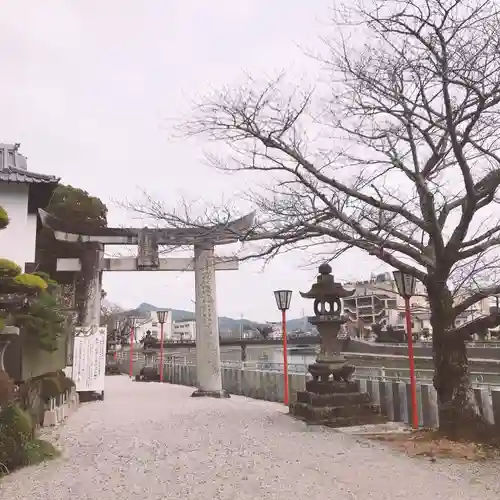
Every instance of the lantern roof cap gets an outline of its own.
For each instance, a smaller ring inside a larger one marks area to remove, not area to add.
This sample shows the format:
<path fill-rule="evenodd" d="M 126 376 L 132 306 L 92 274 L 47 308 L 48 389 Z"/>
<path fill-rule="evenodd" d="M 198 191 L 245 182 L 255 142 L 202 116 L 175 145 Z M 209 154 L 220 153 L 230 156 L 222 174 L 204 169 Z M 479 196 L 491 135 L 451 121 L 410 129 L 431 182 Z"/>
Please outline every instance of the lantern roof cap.
<path fill-rule="evenodd" d="M 308 292 L 300 292 L 300 295 L 304 298 L 324 299 L 337 298 L 344 298 L 352 296 L 355 292 L 355 290 L 347 290 L 339 283 L 334 281 L 333 275 L 331 274 L 332 270 L 331 266 L 327 263 L 323 263 L 318 267 L 319 274 L 316 281 Z"/>

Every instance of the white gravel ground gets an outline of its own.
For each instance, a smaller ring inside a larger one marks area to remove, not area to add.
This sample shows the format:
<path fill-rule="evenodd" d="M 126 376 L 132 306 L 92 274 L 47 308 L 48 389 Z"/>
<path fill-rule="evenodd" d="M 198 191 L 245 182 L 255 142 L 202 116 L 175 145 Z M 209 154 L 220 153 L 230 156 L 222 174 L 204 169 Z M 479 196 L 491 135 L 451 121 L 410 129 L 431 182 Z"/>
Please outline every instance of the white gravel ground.
<path fill-rule="evenodd" d="M 64 452 L 62 458 L 14 473 L 0 483 L 0 500 L 102 500 L 225 499 L 229 500 L 260 499 L 356 499 L 483 500 L 498 500 L 500 493 L 500 476 L 489 478 L 483 471 L 456 464 L 436 463 L 404 457 L 377 444 L 337 432 L 318 428 L 309 428 L 287 416 L 282 405 L 238 397 L 222 400 L 189 397 L 192 389 L 168 384 L 136 383 L 119 376 L 106 379 L 106 401 L 83 405 L 65 424 L 53 432 L 53 438 Z"/>

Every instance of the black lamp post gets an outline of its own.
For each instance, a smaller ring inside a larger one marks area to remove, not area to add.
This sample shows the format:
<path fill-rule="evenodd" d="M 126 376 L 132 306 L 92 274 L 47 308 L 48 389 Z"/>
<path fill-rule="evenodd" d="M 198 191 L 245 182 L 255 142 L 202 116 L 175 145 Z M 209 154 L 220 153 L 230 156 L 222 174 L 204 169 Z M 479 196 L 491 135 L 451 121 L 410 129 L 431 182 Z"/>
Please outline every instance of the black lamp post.
<path fill-rule="evenodd" d="M 278 309 L 281 311 L 282 315 L 283 348 L 284 377 L 284 405 L 289 405 L 288 372 L 287 343 L 286 318 L 286 312 L 290 307 L 292 292 L 291 290 L 278 290 L 274 292 L 275 298 Z"/>

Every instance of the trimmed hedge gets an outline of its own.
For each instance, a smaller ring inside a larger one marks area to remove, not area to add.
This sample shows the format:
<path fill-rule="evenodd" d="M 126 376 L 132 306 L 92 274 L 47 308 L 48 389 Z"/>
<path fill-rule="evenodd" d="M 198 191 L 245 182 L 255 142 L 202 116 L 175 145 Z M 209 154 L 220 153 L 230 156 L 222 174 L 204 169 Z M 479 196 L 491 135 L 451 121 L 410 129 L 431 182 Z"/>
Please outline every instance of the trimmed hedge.
<path fill-rule="evenodd" d="M 64 374 L 65 373 L 61 370 L 55 373 L 47 374 L 42 380 L 42 386 L 41 395 L 42 399 L 46 402 L 53 398 L 57 398 L 68 391 L 75 386 L 74 382 Z"/>
<path fill-rule="evenodd" d="M 0 258 L 0 277 L 5 278 L 9 278 L 7 277 L 13 278 L 17 276 L 22 273 L 21 267 L 14 262 L 8 259 Z"/>
<path fill-rule="evenodd" d="M 37 275 L 23 273 L 16 276 L 13 280 L 15 284 L 23 287 L 36 289 L 39 290 L 46 290 L 48 286 L 47 282 Z"/>

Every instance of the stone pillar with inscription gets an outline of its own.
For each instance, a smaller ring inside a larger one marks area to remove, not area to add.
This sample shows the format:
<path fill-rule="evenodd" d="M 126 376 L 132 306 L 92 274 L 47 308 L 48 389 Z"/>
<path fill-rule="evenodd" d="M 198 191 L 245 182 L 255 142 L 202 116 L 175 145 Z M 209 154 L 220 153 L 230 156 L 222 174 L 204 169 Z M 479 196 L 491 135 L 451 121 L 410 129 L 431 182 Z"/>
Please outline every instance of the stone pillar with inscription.
<path fill-rule="evenodd" d="M 356 368 L 350 365 L 341 351 L 342 344 L 338 336 L 341 327 L 345 320 L 341 313 L 341 299 L 350 296 L 355 292 L 345 290 L 340 283 L 336 283 L 331 273 L 332 269 L 329 264 L 322 264 L 319 268 L 319 276 L 309 292 L 301 293 L 301 297 L 314 299 L 314 316 L 309 318 L 309 322 L 317 327 L 320 337 L 320 352 L 315 362 L 307 367 L 313 379 L 306 382 L 306 391 L 297 392 L 297 401 L 290 403 L 290 414 L 311 424 L 322 424 L 334 427 L 340 427 L 376 423 L 384 421 L 372 404 L 368 394 L 359 392 L 358 384 L 351 379 Z"/>
<path fill-rule="evenodd" d="M 216 290 L 214 245 L 209 242 L 195 245 L 194 250 L 195 283 L 196 293 L 195 311 L 196 319 L 196 353 L 197 375 L 197 389 L 191 396 L 196 397 L 208 396 L 220 398 L 229 396 L 228 392 L 223 390 L 222 385 L 218 323 L 218 318 L 216 308 Z"/>
<path fill-rule="evenodd" d="M 99 244 L 91 244 L 86 247 L 82 257 L 82 275 L 85 285 L 83 303 L 79 312 L 80 317 L 79 320 L 80 326 L 85 327 L 99 326 L 100 322 L 101 300 L 102 278 L 102 267 L 101 263 L 103 256 L 103 245 Z"/>

